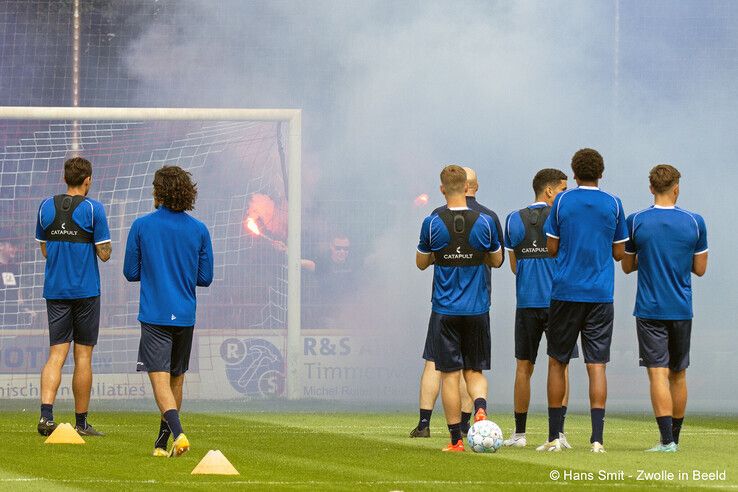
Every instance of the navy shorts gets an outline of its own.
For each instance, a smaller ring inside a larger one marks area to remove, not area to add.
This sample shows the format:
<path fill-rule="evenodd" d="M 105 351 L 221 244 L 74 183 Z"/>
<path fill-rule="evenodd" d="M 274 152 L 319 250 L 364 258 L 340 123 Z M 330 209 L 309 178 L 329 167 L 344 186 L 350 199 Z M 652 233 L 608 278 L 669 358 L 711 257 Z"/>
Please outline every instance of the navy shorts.
<path fill-rule="evenodd" d="M 490 361 L 491 347 L 489 313 L 471 316 L 454 316 L 435 313 L 431 320 L 435 325 L 431 330 L 436 333 L 433 339 L 433 353 L 436 370 L 443 372 L 451 372 L 463 369 L 468 369 L 480 371 L 490 369 Z"/>
<path fill-rule="evenodd" d="M 691 334 L 692 320 L 657 320 L 636 318 L 637 335 L 639 346 L 639 365 L 648 368 L 667 367 L 673 371 L 680 371 L 686 369 L 689 365 L 689 357 Z"/>
<path fill-rule="evenodd" d="M 50 345 L 74 342 L 76 344 L 91 346 L 96 345 L 98 340 L 100 316 L 100 296 L 88 298 L 63 300 L 46 300 L 49 331 Z"/>
<path fill-rule="evenodd" d="M 519 308 L 516 310 L 515 323 L 515 359 L 528 361 L 535 365 L 541 339 L 544 332 L 547 332 L 549 313 L 549 308 Z M 577 346 L 575 345 L 571 358 L 578 358 L 579 354 Z"/>
<path fill-rule="evenodd" d="M 549 324 L 547 335 L 548 355 L 563 363 L 568 363 L 573 356 L 577 338 L 581 333 L 581 344 L 585 363 L 609 363 L 614 317 L 613 303 L 595 303 L 575 302 L 552 300 L 549 310 Z"/>
<path fill-rule="evenodd" d="M 433 362 L 435 361 L 434 348 L 434 341 L 438 334 L 440 324 L 436 318 L 441 315 L 431 311 L 425 343 L 424 349 L 422 357 L 424 360 Z"/>
<path fill-rule="evenodd" d="M 155 325 L 141 322 L 141 336 L 138 354 L 137 371 L 152 372 L 168 372 L 174 376 L 182 375 L 188 370 L 193 336 L 193 326 L 186 327 Z"/>

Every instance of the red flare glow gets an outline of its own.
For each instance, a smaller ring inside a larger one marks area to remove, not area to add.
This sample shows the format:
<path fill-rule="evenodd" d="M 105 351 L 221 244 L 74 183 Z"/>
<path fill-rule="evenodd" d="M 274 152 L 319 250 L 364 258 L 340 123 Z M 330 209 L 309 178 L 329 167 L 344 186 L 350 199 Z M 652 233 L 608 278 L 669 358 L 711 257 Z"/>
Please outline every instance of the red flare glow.
<path fill-rule="evenodd" d="M 424 193 L 417 196 L 414 201 L 415 206 L 418 207 L 425 205 L 429 202 L 429 195 L 425 193 Z"/>
<path fill-rule="evenodd" d="M 261 236 L 261 232 L 257 223 L 255 219 L 251 217 L 247 217 L 244 222 L 244 227 L 253 234 L 257 236 Z"/>

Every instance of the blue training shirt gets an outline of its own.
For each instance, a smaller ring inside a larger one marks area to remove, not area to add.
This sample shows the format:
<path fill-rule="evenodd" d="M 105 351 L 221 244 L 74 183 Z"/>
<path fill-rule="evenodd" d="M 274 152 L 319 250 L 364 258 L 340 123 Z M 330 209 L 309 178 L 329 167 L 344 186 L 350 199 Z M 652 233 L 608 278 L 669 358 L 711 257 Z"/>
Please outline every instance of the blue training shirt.
<path fill-rule="evenodd" d="M 638 264 L 638 284 L 634 315 L 645 319 L 684 320 L 693 318 L 692 302 L 691 275 L 694 256 L 708 252 L 706 225 L 703 218 L 698 214 L 676 207 L 654 206 L 628 216 L 627 223 L 630 239 L 626 244 L 626 254 L 637 254 Z"/>
<path fill-rule="evenodd" d="M 194 326 L 196 314 L 196 286 L 207 287 L 212 282 L 214 265 L 212 246 L 208 229 L 203 223 L 185 212 L 175 212 L 161 205 L 157 210 L 134 221 L 128 234 L 124 263 L 124 275 L 128 281 L 141 281 L 140 290 L 139 321 L 151 324 L 173 326 Z"/>
<path fill-rule="evenodd" d="M 612 244 L 628 241 L 628 233 L 622 204 L 619 198 L 596 187 L 581 186 L 559 194 L 556 198 L 544 227 L 547 236 L 560 239 L 551 297 L 553 300 L 596 303 L 612 303 L 614 288 L 614 262 L 612 256 Z"/>
<path fill-rule="evenodd" d="M 516 260 L 516 290 L 517 308 L 548 308 L 550 304 L 552 285 L 556 260 L 552 258 L 525 258 Z M 519 211 L 514 211 L 507 216 L 506 220 L 505 249 L 512 251 L 525 239 L 526 230 Z M 537 202 L 527 207 L 531 209 L 538 209 L 548 206 L 543 202 Z"/>
<path fill-rule="evenodd" d="M 93 243 L 77 243 L 62 241 L 47 241 L 45 230 L 54 220 L 56 213 L 54 197 L 44 199 L 38 209 L 35 239 L 41 243 L 46 243 L 47 256 L 46 260 L 43 297 L 52 300 L 79 299 L 100 296 L 100 278 L 95 245 L 110 242 L 111 238 L 104 208 L 100 202 L 86 197 L 73 212 L 72 220 L 82 229 L 93 234 Z"/>
<path fill-rule="evenodd" d="M 489 216 L 492 220 L 497 232 L 498 241 L 503 245 L 503 231 L 497 214 L 477 201 L 475 197 L 471 196 L 466 196 L 466 203 L 468 208 L 472 210 Z M 486 266 L 485 273 L 485 278 L 488 289 L 491 293 L 491 268 Z M 448 207 L 444 205 L 434 209 L 431 215 L 440 213 L 440 212 Z M 504 265 L 505 257 L 503 253 L 501 266 L 503 263 Z"/>
<path fill-rule="evenodd" d="M 434 312 L 447 315 L 478 315 L 488 312 L 490 308 L 490 285 L 488 281 L 489 267 L 483 264 L 476 266 L 455 267 L 434 265 L 432 308 Z M 424 219 L 421 229 L 419 243 L 417 249 L 420 253 L 427 254 L 444 249 L 450 241 L 450 235 L 443 221 L 436 212 Z M 469 239 L 469 245 L 478 251 L 491 252 L 499 251 L 501 247 L 493 220 L 490 216 L 481 213 L 472 227 Z"/>

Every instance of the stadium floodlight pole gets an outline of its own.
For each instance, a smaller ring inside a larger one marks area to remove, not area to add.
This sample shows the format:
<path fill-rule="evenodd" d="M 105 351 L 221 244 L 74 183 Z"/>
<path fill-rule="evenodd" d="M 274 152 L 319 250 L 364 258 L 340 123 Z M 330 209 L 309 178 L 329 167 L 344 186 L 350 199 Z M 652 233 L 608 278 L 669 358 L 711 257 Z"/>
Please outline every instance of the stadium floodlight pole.
<path fill-rule="evenodd" d="M 296 399 L 301 396 L 300 365 L 302 359 L 300 302 L 301 270 L 301 110 L 297 109 L 196 108 L 143 108 L 65 107 L 31 107 L 14 106 L 0 108 L 0 120 L 20 119 L 25 120 L 92 120 L 115 121 L 150 120 L 188 120 L 231 121 L 245 120 L 260 121 L 288 121 L 288 127 L 288 225 L 287 252 L 288 274 L 287 324 L 287 365 L 286 369 L 287 395 L 288 399 Z"/>

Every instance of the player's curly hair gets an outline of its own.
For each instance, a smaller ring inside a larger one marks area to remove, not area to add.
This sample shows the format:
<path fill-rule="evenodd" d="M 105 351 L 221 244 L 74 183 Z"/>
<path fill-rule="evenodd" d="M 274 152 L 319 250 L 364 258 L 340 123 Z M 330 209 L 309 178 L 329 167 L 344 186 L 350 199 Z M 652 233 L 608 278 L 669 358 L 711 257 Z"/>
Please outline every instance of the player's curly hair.
<path fill-rule="evenodd" d="M 586 181 L 595 181 L 601 178 L 604 171 L 604 161 L 601 155 L 595 149 L 585 148 L 577 151 L 572 158 L 571 166 L 576 178 Z"/>
<path fill-rule="evenodd" d="M 663 193 L 672 189 L 675 185 L 679 183 L 679 179 L 681 176 L 680 172 L 673 166 L 665 164 L 660 164 L 651 169 L 649 176 L 650 183 L 656 193 Z"/>
<path fill-rule="evenodd" d="M 177 166 L 165 166 L 156 171 L 153 182 L 154 192 L 154 197 L 158 203 L 176 212 L 193 210 L 197 194 L 197 184 L 192 181 L 190 173 Z"/>

